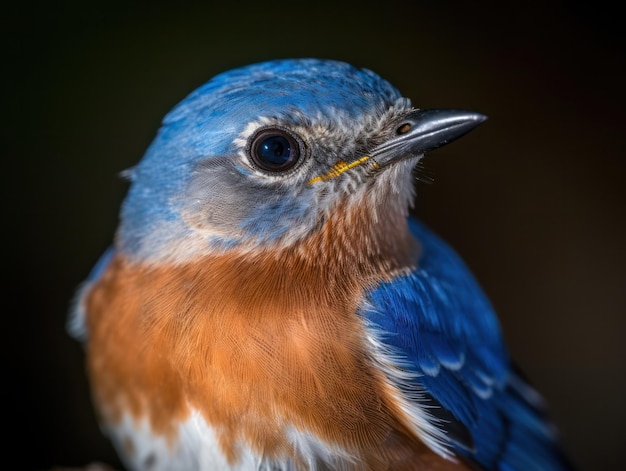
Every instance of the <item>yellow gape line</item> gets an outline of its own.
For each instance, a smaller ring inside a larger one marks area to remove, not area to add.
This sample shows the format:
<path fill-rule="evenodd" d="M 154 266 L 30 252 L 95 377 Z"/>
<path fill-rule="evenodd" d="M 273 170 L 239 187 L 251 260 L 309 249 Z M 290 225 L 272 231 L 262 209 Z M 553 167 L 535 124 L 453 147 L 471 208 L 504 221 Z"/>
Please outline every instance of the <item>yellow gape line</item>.
<path fill-rule="evenodd" d="M 369 155 L 361 157 L 361 158 L 350 163 L 349 164 L 342 160 L 339 160 L 331 169 L 328 173 L 321 175 L 311 179 L 308 183 L 311 184 L 321 181 L 325 181 L 338 176 L 348 170 L 362 164 L 370 159 Z M 375 161 L 374 163 L 375 169 L 379 166 Z"/>

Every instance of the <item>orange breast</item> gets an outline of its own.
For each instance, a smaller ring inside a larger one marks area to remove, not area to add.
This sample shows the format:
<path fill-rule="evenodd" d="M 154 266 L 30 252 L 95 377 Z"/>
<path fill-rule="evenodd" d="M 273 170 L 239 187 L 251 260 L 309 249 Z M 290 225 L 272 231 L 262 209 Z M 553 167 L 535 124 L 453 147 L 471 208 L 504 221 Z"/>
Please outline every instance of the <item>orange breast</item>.
<path fill-rule="evenodd" d="M 244 443 L 263 456 L 302 460 L 287 438 L 287 427 L 306 431 L 329 443 L 353 452 L 370 469 L 460 469 L 429 451 L 404 424 L 401 412 L 388 393 L 389 386 L 383 373 L 374 368 L 357 312 L 365 287 L 374 280 L 373 272 L 354 277 L 338 276 L 340 272 L 330 264 L 311 263 L 296 252 L 277 254 L 269 252 L 252 256 L 231 252 L 182 265 L 162 267 L 132 263 L 118 255 L 87 294 L 88 364 L 95 398 L 105 421 L 116 423 L 126 412 L 136 419 L 147 418 L 153 431 L 173 440 L 177 424 L 188 417 L 192 408 L 201 412 L 207 422 L 216 429 L 222 450 L 231 462 L 236 462 L 238 445 Z"/>

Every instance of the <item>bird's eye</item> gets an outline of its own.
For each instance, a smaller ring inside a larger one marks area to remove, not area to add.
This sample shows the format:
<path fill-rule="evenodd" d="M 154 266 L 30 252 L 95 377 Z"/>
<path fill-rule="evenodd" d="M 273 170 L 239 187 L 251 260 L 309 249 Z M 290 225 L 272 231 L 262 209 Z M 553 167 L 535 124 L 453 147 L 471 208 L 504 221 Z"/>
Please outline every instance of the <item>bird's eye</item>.
<path fill-rule="evenodd" d="M 299 160 L 303 152 L 302 142 L 290 133 L 282 129 L 274 128 L 262 130 L 255 135 L 251 141 L 249 153 L 254 163 L 264 170 L 274 172 L 282 172 L 294 167 Z"/>

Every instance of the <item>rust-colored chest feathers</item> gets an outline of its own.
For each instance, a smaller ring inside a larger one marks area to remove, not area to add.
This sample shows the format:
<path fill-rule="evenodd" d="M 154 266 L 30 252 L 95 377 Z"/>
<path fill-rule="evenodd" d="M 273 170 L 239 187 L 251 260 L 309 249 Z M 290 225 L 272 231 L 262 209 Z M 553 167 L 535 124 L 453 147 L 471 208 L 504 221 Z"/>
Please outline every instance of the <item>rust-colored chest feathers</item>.
<path fill-rule="evenodd" d="M 357 313 L 366 287 L 376 280 L 372 273 L 354 277 L 341 277 L 336 267 L 308 263 L 306 258 L 294 254 L 280 258 L 273 253 L 254 256 L 229 253 L 169 267 L 134 264 L 118 254 L 87 294 L 88 362 L 96 399 L 105 422 L 113 425 L 129 415 L 136 423 L 146 419 L 152 431 L 172 442 L 176 441 L 177 426 L 197 411 L 216 432 L 219 446 L 230 463 L 237 463 L 242 444 L 261 456 L 304 464 L 289 435 L 295 431 L 310 434 L 324 443 L 358 457 L 358 469 L 414 468 L 416 462 L 439 461 L 408 429 L 384 373 L 375 367 L 366 330 Z"/>

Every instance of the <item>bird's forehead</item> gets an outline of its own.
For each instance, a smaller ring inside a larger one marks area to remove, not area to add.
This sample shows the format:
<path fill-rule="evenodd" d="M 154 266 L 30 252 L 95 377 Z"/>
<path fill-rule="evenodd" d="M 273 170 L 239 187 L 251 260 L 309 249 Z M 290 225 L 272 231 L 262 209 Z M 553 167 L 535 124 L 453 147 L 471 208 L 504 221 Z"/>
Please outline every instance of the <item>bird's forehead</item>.
<path fill-rule="evenodd" d="M 388 82 L 369 70 L 357 68 L 342 62 L 306 59 L 273 61 L 232 70 L 218 75 L 187 97 L 166 119 L 171 122 L 183 118 L 190 113 L 204 109 L 210 110 L 247 108 L 251 114 L 268 114 L 294 110 L 309 114 L 315 114 L 326 111 L 330 108 L 357 115 L 392 104 L 401 96 L 397 89 Z"/>
<path fill-rule="evenodd" d="M 274 119 L 296 124 L 305 121 L 313 125 L 323 122 L 325 126 L 350 123 L 354 129 L 360 127 L 362 122 L 379 119 L 400 102 L 402 108 L 408 108 L 411 104 L 388 82 L 369 70 L 357 68 L 342 62 L 308 59 L 267 62 L 237 69 L 218 75 L 192 93 L 166 116 L 162 132 L 170 138 L 187 141 L 190 147 L 201 147 L 206 156 L 223 150 L 252 123 L 264 118 Z M 211 149 L 202 148 L 207 144 L 211 145 Z"/>

